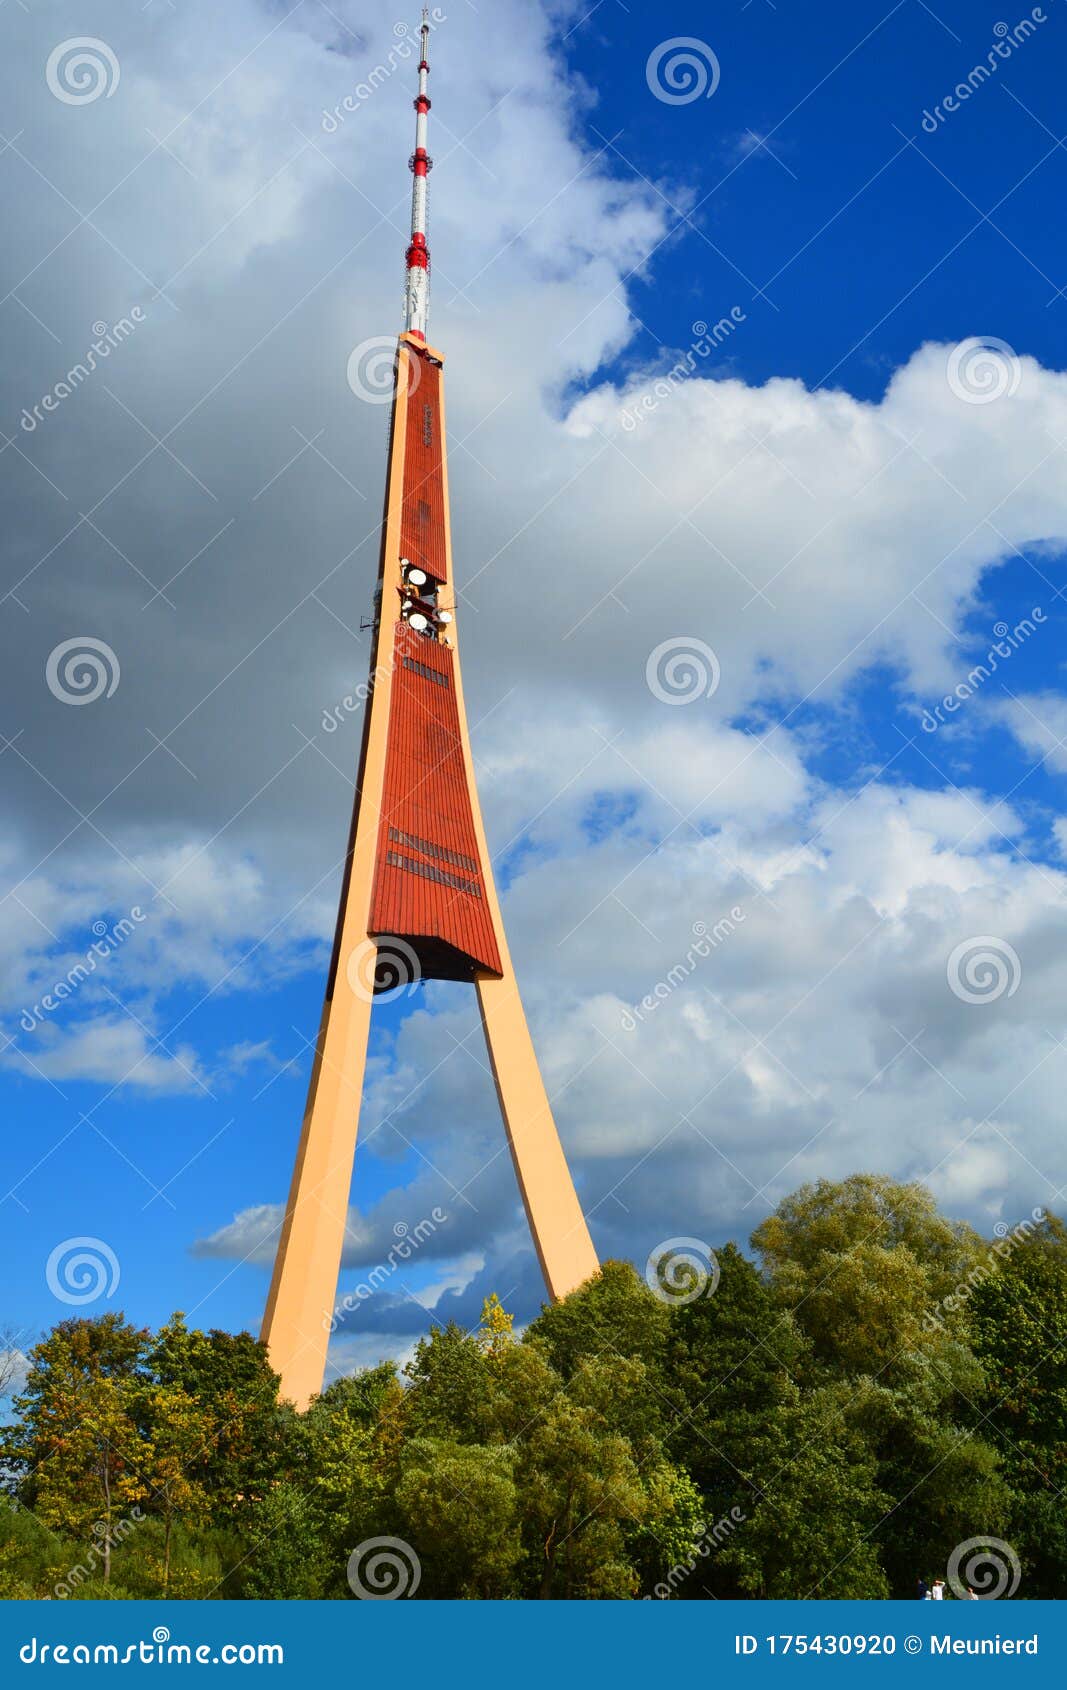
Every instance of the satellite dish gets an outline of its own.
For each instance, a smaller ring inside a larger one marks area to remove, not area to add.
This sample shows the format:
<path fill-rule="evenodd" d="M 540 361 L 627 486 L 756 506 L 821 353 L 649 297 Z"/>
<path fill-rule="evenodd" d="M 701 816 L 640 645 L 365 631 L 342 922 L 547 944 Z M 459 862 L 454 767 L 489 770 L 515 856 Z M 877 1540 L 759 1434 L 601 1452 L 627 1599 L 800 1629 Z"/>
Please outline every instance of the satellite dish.
<path fill-rule="evenodd" d="M 425 585 L 427 581 L 427 576 L 425 572 L 420 569 L 408 566 L 406 573 L 406 579 L 412 586 L 421 587 Z"/>
<path fill-rule="evenodd" d="M 409 626 L 419 632 L 424 632 L 429 626 L 427 617 L 421 613 L 417 612 L 408 617 Z"/>
<path fill-rule="evenodd" d="M 453 621 L 452 613 L 445 611 L 440 611 L 438 619 L 442 624 L 449 624 Z"/>

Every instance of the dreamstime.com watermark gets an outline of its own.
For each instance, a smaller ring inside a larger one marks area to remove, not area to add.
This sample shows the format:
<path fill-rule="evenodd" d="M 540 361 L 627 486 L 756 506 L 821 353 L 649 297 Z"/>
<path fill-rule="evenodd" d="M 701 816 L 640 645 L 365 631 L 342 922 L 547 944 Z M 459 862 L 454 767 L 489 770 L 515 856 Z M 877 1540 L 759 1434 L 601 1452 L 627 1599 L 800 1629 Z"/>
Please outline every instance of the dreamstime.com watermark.
<path fill-rule="evenodd" d="M 648 1257 L 645 1268 L 646 1284 L 658 1299 L 675 1307 L 688 1304 L 715 1293 L 719 1285 L 721 1270 L 717 1255 L 705 1241 L 691 1237 L 680 1237 L 663 1241 L 654 1248 Z"/>
<path fill-rule="evenodd" d="M 331 1333 L 335 1332 L 343 1317 L 378 1291 L 403 1264 L 410 1260 L 425 1241 L 449 1218 L 446 1211 L 435 1206 L 429 1218 L 421 1221 L 412 1230 L 405 1221 L 398 1221 L 393 1228 L 396 1241 L 391 1247 L 384 1261 L 376 1265 L 360 1284 L 342 1298 L 335 1307 L 333 1314 L 323 1321 L 324 1328 Z"/>
<path fill-rule="evenodd" d="M 404 995 L 413 996 L 422 977 L 419 956 L 412 946 L 398 936 L 383 936 L 363 941 L 350 952 L 345 965 L 346 977 L 352 990 L 361 1001 L 387 1003 Z"/>
<path fill-rule="evenodd" d="M 94 636 L 80 635 L 61 642 L 50 653 L 46 663 L 45 676 L 48 689 L 58 701 L 67 705 L 80 706 L 92 703 L 102 697 L 112 697 L 122 676 L 118 656 L 110 645 Z"/>
<path fill-rule="evenodd" d="M 99 919 L 92 924 L 92 932 L 96 936 L 81 960 L 75 963 L 32 1008 L 23 1009 L 20 1016 L 20 1026 L 29 1033 L 67 999 L 75 993 L 85 980 L 95 973 L 99 963 L 114 953 L 148 916 L 136 905 L 131 907 L 129 916 L 121 918 L 109 928 L 107 921 Z"/>
<path fill-rule="evenodd" d="M 950 350 L 946 365 L 947 384 L 954 396 L 966 404 L 983 406 L 1014 395 L 1018 391 L 1022 378 L 1022 367 L 1019 357 L 1009 343 L 996 336 L 974 336 L 963 339 Z"/>
<path fill-rule="evenodd" d="M 393 25 L 393 33 L 396 40 L 386 56 L 385 61 L 377 64 L 355 88 L 354 93 L 346 95 L 332 110 L 322 109 L 321 126 L 325 133 L 334 134 L 346 122 L 346 117 L 366 103 L 383 83 L 389 80 L 396 70 L 409 61 L 420 44 L 420 33 L 404 21 L 399 21 Z M 425 15 L 432 30 L 447 21 L 447 15 L 439 8 L 435 7 Z"/>
<path fill-rule="evenodd" d="M 1036 33 L 1038 27 L 1049 20 L 1040 6 L 1035 6 L 1030 13 L 1012 28 L 1007 23 L 999 22 L 993 26 L 994 41 L 984 61 L 975 65 L 964 79 L 933 108 L 924 110 L 921 121 L 923 130 L 930 134 L 936 133 L 941 125 L 987 81 L 996 74 L 1002 62 L 1011 58 L 1014 52 Z"/>
<path fill-rule="evenodd" d="M 968 1599 L 971 1593 L 981 1600 L 993 1600 L 1013 1597 L 1021 1581 L 1021 1566 L 1019 1556 L 1011 1545 L 999 1538 L 976 1537 L 957 1545 L 950 1556 L 947 1569 L 949 1585 L 957 1599 Z"/>
<path fill-rule="evenodd" d="M 75 393 L 106 358 L 132 335 L 136 327 L 146 321 L 146 314 L 140 306 L 133 306 L 128 314 L 110 326 L 102 320 L 92 323 L 93 342 L 81 359 L 75 363 L 32 408 L 24 408 L 19 423 L 25 432 L 32 433 L 45 419 L 45 415 L 56 411 L 64 401 Z"/>
<path fill-rule="evenodd" d="M 75 106 L 89 105 L 102 97 L 110 99 L 117 91 L 121 75 L 120 64 L 112 48 L 100 38 L 76 37 L 66 39 L 53 48 L 46 61 L 45 80 L 50 93 L 62 103 Z"/>
<path fill-rule="evenodd" d="M 706 1559 L 727 1540 L 748 1517 L 739 1505 L 735 1505 L 717 1521 L 703 1528 L 700 1534 L 694 1541 L 690 1558 L 686 1561 L 675 1565 L 669 1571 L 665 1580 L 658 1583 L 646 1600 L 671 1598 L 678 1587 L 693 1573 L 701 1559 Z"/>
<path fill-rule="evenodd" d="M 1012 628 L 1004 621 L 995 622 L 992 630 L 996 638 L 984 657 L 953 690 L 931 708 L 924 708 L 920 724 L 924 732 L 933 733 L 946 723 L 946 717 L 955 714 L 963 703 L 972 697 L 998 669 L 998 661 L 1007 661 L 1048 618 L 1042 607 L 1034 607 L 1029 616 L 1023 618 Z"/>
<path fill-rule="evenodd" d="M 727 916 L 721 917 L 709 931 L 706 921 L 699 920 L 693 924 L 694 943 L 689 947 L 684 959 L 673 967 L 638 1004 L 624 1011 L 621 1022 L 624 1030 L 631 1031 L 690 978 L 699 963 L 727 939 L 746 918 L 743 907 L 734 905 Z"/>
<path fill-rule="evenodd" d="M 19 1649 L 19 1660 L 26 1665 L 71 1665 L 112 1666 L 129 1664 L 160 1665 L 222 1664 L 227 1665 L 284 1665 L 284 1646 L 279 1643 L 228 1643 L 198 1644 L 172 1643 L 170 1630 L 165 1626 L 156 1626 L 150 1638 L 130 1643 L 65 1643 L 39 1642 L 35 1635 Z"/>
<path fill-rule="evenodd" d="M 95 1521 L 92 1529 L 96 1541 L 90 1544 L 84 1563 L 80 1562 L 70 1569 L 53 1588 L 53 1598 L 66 1599 L 86 1581 L 95 1577 L 98 1571 L 107 1565 L 109 1552 L 118 1544 L 125 1542 L 145 1517 L 139 1507 L 133 1506 L 129 1515 L 109 1526 L 105 1519 Z"/>
<path fill-rule="evenodd" d="M 1022 964 L 1018 954 L 1009 942 L 995 935 L 977 935 L 965 939 L 955 946 L 947 961 L 946 974 L 949 987 L 953 994 L 965 1004 L 985 1006 L 1005 996 L 1013 998 L 1021 982 Z"/>
<path fill-rule="evenodd" d="M 675 37 L 660 43 L 649 54 L 646 64 L 646 83 L 651 93 L 662 103 L 670 105 L 686 105 L 702 98 L 711 98 L 719 85 L 721 70 L 718 58 L 709 45 L 699 38 Z"/>
<path fill-rule="evenodd" d="M 421 1563 L 413 1548 L 403 1540 L 392 1537 L 377 1537 L 362 1541 L 351 1554 L 347 1566 L 347 1578 L 354 1595 L 361 1600 L 394 1600 L 413 1597 L 421 1580 Z"/>
<path fill-rule="evenodd" d="M 926 1331 L 943 1330 L 945 1324 L 940 1311 L 953 1314 L 965 1308 L 976 1288 L 995 1275 L 1014 1252 L 1018 1245 L 1032 1236 L 1046 1218 L 1046 1211 L 1039 1207 L 1031 1211 L 1031 1216 L 1010 1229 L 1006 1222 L 997 1223 L 994 1229 L 999 1241 L 990 1247 L 983 1262 L 979 1263 L 951 1292 L 935 1304 L 924 1316 L 923 1326 Z"/>
<path fill-rule="evenodd" d="M 620 415 L 621 427 L 631 433 L 648 416 L 655 412 L 662 401 L 670 397 L 694 372 L 698 359 L 706 359 L 712 351 L 730 337 L 739 325 L 747 320 L 746 312 L 735 304 L 728 314 L 710 326 L 700 318 L 691 325 L 695 339 L 688 350 L 668 372 L 623 409 Z"/>
<path fill-rule="evenodd" d="M 717 690 L 721 679 L 721 667 L 716 653 L 707 643 L 690 635 L 672 637 L 662 642 L 649 653 L 645 669 L 646 684 L 657 701 L 673 706 L 681 706 L 712 697 Z"/>
<path fill-rule="evenodd" d="M 359 711 L 371 696 L 375 687 L 381 680 L 391 677 L 393 670 L 391 663 L 376 668 L 367 681 L 358 685 L 353 693 L 348 694 L 337 704 L 322 713 L 321 726 L 323 733 L 332 734 L 343 724 L 344 718 Z"/>
<path fill-rule="evenodd" d="M 394 396 L 397 364 L 397 343 L 395 337 L 376 335 L 364 339 L 353 348 L 346 363 L 346 379 L 353 394 L 363 402 L 378 405 L 391 404 Z M 422 378 L 422 360 L 408 359 L 407 364 L 407 392 L 409 397 L 417 390 Z"/>
<path fill-rule="evenodd" d="M 46 1264 L 45 1277 L 49 1290 L 59 1300 L 69 1305 L 83 1306 L 102 1298 L 111 1299 L 118 1287 L 122 1271 L 117 1256 L 107 1243 L 96 1237 L 74 1237 L 63 1240 L 51 1251 Z"/>

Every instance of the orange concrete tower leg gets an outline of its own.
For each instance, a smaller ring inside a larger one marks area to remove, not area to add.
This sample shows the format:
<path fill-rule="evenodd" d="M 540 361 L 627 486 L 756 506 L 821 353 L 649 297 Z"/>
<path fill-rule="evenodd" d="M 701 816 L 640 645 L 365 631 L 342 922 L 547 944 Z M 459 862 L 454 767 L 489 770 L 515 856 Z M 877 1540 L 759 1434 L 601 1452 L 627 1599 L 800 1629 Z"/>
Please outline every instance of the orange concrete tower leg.
<path fill-rule="evenodd" d="M 501 975 L 476 970 L 475 982 L 490 1061 L 515 1170 L 533 1240 L 549 1294 L 556 1299 L 563 1298 L 599 1271 L 599 1264 L 562 1147 L 540 1071 L 511 960 L 481 812 L 467 718 L 457 637 L 452 669 L 460 727 L 460 736 L 473 828 L 483 872 L 483 890 L 500 957 Z M 444 528 L 448 570 L 452 573 L 451 530 L 447 462 L 442 464 Z M 445 402 L 443 383 L 440 396 L 441 431 L 445 435 Z"/>
<path fill-rule="evenodd" d="M 549 1294 L 556 1300 L 567 1295 L 599 1271 L 599 1262 L 576 1194 L 546 1094 L 513 971 L 505 959 L 505 974 L 499 978 L 479 974 L 476 984 L 485 1035 L 500 1106 L 532 1236 Z"/>
<path fill-rule="evenodd" d="M 346 983 L 325 1009 L 298 1152 L 262 1330 L 272 1365 L 281 1378 L 280 1394 L 301 1409 L 322 1389 L 345 1232 L 371 1008 L 371 996 L 354 993 Z"/>
<path fill-rule="evenodd" d="M 384 618 L 376 632 L 372 678 L 347 861 L 328 983 L 298 1151 L 277 1252 L 261 1335 L 281 1384 L 281 1395 L 303 1409 L 322 1388 L 345 1231 L 369 1032 L 377 946 L 368 929 L 381 809 L 392 683 L 392 633 Z M 383 557 L 398 543 L 407 408 L 405 400 L 410 369 L 407 357 L 400 353 L 383 534 Z"/>

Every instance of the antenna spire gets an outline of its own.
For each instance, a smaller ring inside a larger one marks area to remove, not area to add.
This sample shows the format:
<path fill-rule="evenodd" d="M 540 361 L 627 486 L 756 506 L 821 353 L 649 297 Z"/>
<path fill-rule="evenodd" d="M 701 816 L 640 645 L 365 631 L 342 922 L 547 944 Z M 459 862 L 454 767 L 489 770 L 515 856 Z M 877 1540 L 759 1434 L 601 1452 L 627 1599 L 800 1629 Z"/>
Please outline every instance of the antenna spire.
<path fill-rule="evenodd" d="M 427 241 L 427 177 L 433 163 L 426 150 L 427 118 L 431 103 L 427 93 L 428 70 L 429 11 L 424 7 L 422 14 L 418 93 L 414 102 L 416 114 L 416 145 L 408 164 L 413 174 L 412 196 L 411 239 L 406 254 L 407 273 L 405 297 L 405 331 L 425 342 L 428 324 L 430 256 Z"/>

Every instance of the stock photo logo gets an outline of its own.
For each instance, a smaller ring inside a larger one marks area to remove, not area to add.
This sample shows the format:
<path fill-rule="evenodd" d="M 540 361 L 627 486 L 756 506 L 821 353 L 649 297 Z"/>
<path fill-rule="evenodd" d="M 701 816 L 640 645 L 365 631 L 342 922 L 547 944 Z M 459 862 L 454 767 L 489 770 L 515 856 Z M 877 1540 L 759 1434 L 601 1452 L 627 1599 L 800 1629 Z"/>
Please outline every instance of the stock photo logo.
<path fill-rule="evenodd" d="M 394 75 L 396 71 L 409 62 L 418 46 L 417 32 L 406 21 L 400 20 L 391 27 L 395 42 L 383 60 L 374 65 L 356 87 L 353 93 L 348 94 L 331 109 L 322 108 L 321 127 L 326 134 L 335 134 L 345 122 L 347 117 L 369 101 L 377 90 Z M 431 31 L 447 21 L 447 16 L 438 6 L 423 14 Z"/>
<path fill-rule="evenodd" d="M 953 1318 L 970 1303 L 976 1292 L 1001 1270 L 1017 1250 L 1032 1238 L 1047 1219 L 1047 1211 L 1037 1206 L 1029 1216 L 1012 1226 L 999 1220 L 993 1230 L 997 1242 L 991 1245 L 983 1260 L 979 1260 L 948 1294 L 942 1297 L 924 1314 L 923 1325 L 926 1331 L 946 1330 L 945 1316 Z"/>
<path fill-rule="evenodd" d="M 970 1005 L 987 1005 L 1005 997 L 1012 998 L 1018 989 L 1022 975 L 1022 966 L 1018 954 L 1006 940 L 990 935 L 979 935 L 960 942 L 950 954 L 947 964 L 947 978 L 950 989 L 957 998 Z"/>
<path fill-rule="evenodd" d="M 356 346 L 349 356 L 346 373 L 348 384 L 353 394 L 366 403 L 377 405 L 392 404 L 397 352 L 395 338 L 379 335 L 367 338 Z M 421 377 L 421 362 L 409 362 L 409 393 L 416 391 Z"/>
<path fill-rule="evenodd" d="M 1012 628 L 1005 620 L 995 623 L 992 630 L 994 639 L 983 658 L 975 663 L 965 678 L 936 704 L 923 710 L 920 725 L 924 733 L 935 733 L 997 672 L 1000 664 L 1011 658 L 1048 619 L 1043 607 L 1035 606 L 1028 616 L 1023 616 Z"/>
<path fill-rule="evenodd" d="M 748 320 L 743 308 L 735 304 L 727 314 L 710 326 L 704 319 L 696 319 L 691 326 L 694 338 L 688 349 L 671 368 L 648 388 L 633 396 L 622 410 L 619 418 L 623 432 L 632 433 L 650 416 L 658 410 L 663 401 L 673 397 L 696 370 L 698 359 L 706 359 L 736 331 L 737 327 Z"/>
<path fill-rule="evenodd" d="M 109 99 L 117 92 L 121 73 L 118 59 L 109 45 L 98 38 L 80 37 L 65 40 L 53 49 L 46 62 L 45 77 L 47 87 L 55 98 L 65 104 L 79 106 L 90 104 L 103 97 Z"/>
<path fill-rule="evenodd" d="M 421 1564 L 414 1550 L 404 1540 L 393 1537 L 376 1537 L 364 1541 L 352 1552 L 347 1565 L 348 1583 L 354 1595 L 361 1600 L 396 1600 L 415 1596 L 421 1580 Z"/>
<path fill-rule="evenodd" d="M 690 104 L 702 98 L 711 98 L 719 85 L 721 72 L 718 58 L 709 45 L 699 38 L 677 37 L 660 43 L 649 55 L 646 65 L 646 82 L 651 93 L 662 103 L 676 106 Z"/>
<path fill-rule="evenodd" d="M 948 1583 L 956 1599 L 968 1599 L 971 1592 L 980 1599 L 991 1600 L 1014 1597 L 1021 1580 L 1021 1564 L 1015 1549 L 1003 1540 L 992 1537 L 974 1537 L 957 1545 L 950 1556 L 947 1567 Z"/>
<path fill-rule="evenodd" d="M 711 698 L 717 690 L 721 680 L 721 668 L 717 655 L 707 643 L 689 636 L 675 636 L 663 642 L 652 650 L 646 662 L 646 684 L 657 701 L 673 706 L 680 706 Z"/>
<path fill-rule="evenodd" d="M 741 905 L 733 905 L 728 914 L 719 918 L 710 929 L 707 921 L 701 918 L 694 923 L 691 930 L 693 939 L 685 954 L 640 1001 L 625 1009 L 621 1018 L 621 1024 L 625 1031 L 632 1032 L 651 1015 L 679 988 L 687 983 L 694 973 L 700 961 L 708 958 L 712 952 L 727 940 L 747 918 Z"/>
<path fill-rule="evenodd" d="M 84 1306 L 102 1299 L 110 1299 L 116 1292 L 120 1279 L 120 1264 L 112 1248 L 98 1237 L 70 1237 L 54 1247 L 48 1258 L 45 1275 L 49 1290 L 60 1301 L 73 1306 Z"/>
<path fill-rule="evenodd" d="M 390 1277 L 411 1259 L 426 1240 L 434 1234 L 439 1226 L 449 1221 L 448 1213 L 438 1206 L 433 1209 L 430 1216 L 419 1221 L 414 1228 L 401 1219 L 393 1225 L 394 1242 L 385 1258 L 370 1271 L 355 1288 L 345 1294 L 335 1307 L 331 1315 L 324 1317 L 323 1325 L 331 1334 L 335 1332 L 346 1317 L 389 1282 Z"/>
<path fill-rule="evenodd" d="M 955 397 L 970 405 L 986 405 L 1006 397 L 1010 398 L 1018 391 L 1022 374 L 1020 361 L 1013 348 L 1005 340 L 988 336 L 967 338 L 956 345 L 949 354 L 946 370 L 949 388 Z"/>
<path fill-rule="evenodd" d="M 415 949 L 404 940 L 394 937 L 384 937 L 379 941 L 365 940 L 350 953 L 346 966 L 346 976 L 355 995 L 364 1002 L 377 1001 L 388 1003 L 404 995 L 413 995 L 421 978 L 421 968 Z"/>
<path fill-rule="evenodd" d="M 1012 28 L 1003 20 L 993 25 L 993 41 L 983 61 L 976 63 L 962 80 L 931 109 L 924 109 L 921 121 L 922 128 L 927 134 L 936 135 L 949 116 L 960 110 L 999 69 L 1001 64 L 1036 33 L 1037 27 L 1048 21 L 1048 15 L 1041 6 L 1036 6 Z"/>
<path fill-rule="evenodd" d="M 136 328 L 147 320 L 145 311 L 135 304 L 127 314 L 109 324 L 103 318 L 93 322 L 91 329 L 94 338 L 86 352 L 53 385 L 32 407 L 24 407 L 19 423 L 25 433 L 33 433 L 46 419 L 46 414 L 56 412 L 63 402 L 73 396 L 106 359 L 132 336 Z"/>
<path fill-rule="evenodd" d="M 661 1301 L 676 1307 L 685 1305 L 714 1294 L 719 1285 L 721 1270 L 716 1254 L 707 1243 L 697 1238 L 682 1237 L 660 1242 L 649 1255 L 645 1268 L 645 1279 L 649 1288 Z"/>
<path fill-rule="evenodd" d="M 110 957 L 147 918 L 140 906 L 133 905 L 128 915 L 111 924 L 104 918 L 97 918 L 92 924 L 93 939 L 79 960 L 70 967 L 64 976 L 53 983 L 52 988 L 32 1005 L 22 1009 L 19 1022 L 24 1031 L 31 1032 L 62 1005 L 97 970 L 99 962 Z"/>
<path fill-rule="evenodd" d="M 111 697 L 117 689 L 121 675 L 119 660 L 113 649 L 105 642 L 90 636 L 75 636 L 54 647 L 47 660 L 45 671 L 47 685 L 54 697 L 64 704 L 78 706 L 90 704 L 103 697 Z"/>

